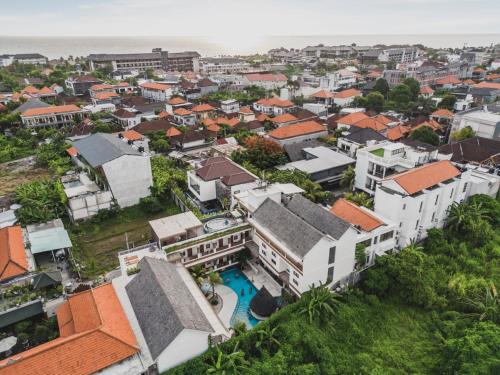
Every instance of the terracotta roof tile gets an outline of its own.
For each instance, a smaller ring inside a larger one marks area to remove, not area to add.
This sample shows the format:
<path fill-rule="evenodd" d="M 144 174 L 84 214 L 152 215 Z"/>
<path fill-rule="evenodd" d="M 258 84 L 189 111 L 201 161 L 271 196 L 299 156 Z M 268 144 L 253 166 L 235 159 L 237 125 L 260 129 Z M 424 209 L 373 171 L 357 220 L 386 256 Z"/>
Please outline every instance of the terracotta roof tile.
<path fill-rule="evenodd" d="M 291 138 L 303 135 L 312 134 L 326 131 L 326 128 L 314 121 L 305 121 L 307 122 L 298 123 L 284 126 L 274 130 L 268 133 L 269 136 L 276 139 L 284 139 Z"/>
<path fill-rule="evenodd" d="M 183 99 L 179 97 L 175 97 L 168 100 L 167 103 L 171 105 L 179 105 L 187 103 L 186 100 Z"/>
<path fill-rule="evenodd" d="M 93 289 L 72 296 L 57 309 L 58 322 L 63 334 L 58 338 L 21 353 L 12 356 L 0 362 L 1 375 L 36 374 L 67 375 L 85 375 L 98 372 L 103 369 L 122 361 L 138 352 L 137 342 L 118 298 L 111 284 L 106 284 Z"/>
<path fill-rule="evenodd" d="M 435 83 L 436 84 L 440 85 L 449 84 L 460 84 L 461 82 L 456 76 L 452 75 L 450 75 L 436 80 Z"/>
<path fill-rule="evenodd" d="M 338 92 L 334 93 L 334 97 L 336 98 L 340 98 L 342 99 L 351 97 L 356 96 L 361 96 L 361 92 L 358 90 L 351 88 Z"/>
<path fill-rule="evenodd" d="M 432 116 L 438 117 L 451 118 L 454 116 L 453 112 L 452 112 L 447 109 L 438 109 L 432 113 Z"/>
<path fill-rule="evenodd" d="M 214 123 L 215 124 L 211 124 L 207 126 L 207 130 L 208 130 L 212 132 L 216 132 L 216 133 L 220 131 L 221 129 L 218 125 Z"/>
<path fill-rule="evenodd" d="M 28 261 L 22 235 L 22 230 L 20 226 L 13 226 L 0 229 L 0 280 L 4 280 L 13 277 L 21 275 L 28 272 Z"/>
<path fill-rule="evenodd" d="M 361 128 L 370 128 L 378 132 L 384 131 L 388 127 L 382 123 L 378 121 L 374 118 L 365 118 L 351 125 Z"/>
<path fill-rule="evenodd" d="M 320 90 L 320 91 L 313 93 L 312 96 L 314 97 L 323 99 L 332 98 L 335 96 L 332 92 L 325 90 Z"/>
<path fill-rule="evenodd" d="M 241 107 L 239 111 L 239 113 L 246 114 L 253 114 L 253 111 L 248 107 Z"/>
<path fill-rule="evenodd" d="M 288 100 L 285 100 L 275 97 L 267 99 L 261 99 L 256 102 L 257 104 L 265 106 L 270 107 L 274 106 L 283 108 L 290 107 L 294 106 L 294 103 Z"/>
<path fill-rule="evenodd" d="M 410 131 L 410 129 L 405 126 L 401 125 L 397 125 L 397 126 L 389 128 L 386 133 L 385 135 L 389 140 L 393 141 L 398 140 L 405 137 Z"/>
<path fill-rule="evenodd" d="M 298 120 L 296 117 L 291 114 L 287 113 L 280 115 L 275 117 L 270 120 L 275 123 L 280 124 L 296 121 Z"/>
<path fill-rule="evenodd" d="M 475 88 L 488 88 L 493 89 L 500 90 L 500 83 L 483 81 L 473 86 Z"/>
<path fill-rule="evenodd" d="M 78 149 L 77 151 L 76 147 L 73 146 L 69 148 L 66 151 L 71 157 L 75 157 L 78 153 Z"/>
<path fill-rule="evenodd" d="M 114 134 L 122 134 L 125 139 L 133 141 L 139 140 L 143 138 L 143 135 L 140 133 L 134 130 L 127 130 L 122 132 L 116 133 Z"/>
<path fill-rule="evenodd" d="M 22 113 L 22 116 L 28 117 L 29 116 L 37 116 L 42 115 L 62 113 L 73 112 L 79 112 L 82 110 L 77 106 L 72 104 L 70 105 L 54 106 L 38 108 L 32 108 L 27 110 Z"/>
<path fill-rule="evenodd" d="M 95 99 L 100 100 L 107 100 L 111 98 L 117 98 L 121 96 L 115 92 L 97 92 L 94 96 Z"/>
<path fill-rule="evenodd" d="M 365 231 L 369 232 L 379 227 L 385 223 L 377 218 L 355 204 L 343 198 L 341 198 L 335 202 L 335 204 L 331 207 L 330 212 L 355 226 L 359 226 Z"/>
<path fill-rule="evenodd" d="M 433 94 L 434 92 L 434 91 L 431 87 L 427 86 L 421 86 L 420 90 L 420 94 Z"/>
<path fill-rule="evenodd" d="M 151 82 L 147 82 L 142 84 L 141 83 L 140 87 L 151 90 L 163 91 L 167 90 L 171 88 L 171 86 L 167 84 L 162 84 Z"/>
<path fill-rule="evenodd" d="M 269 116 L 265 115 L 267 114 L 261 113 L 256 116 L 256 120 L 258 120 L 260 122 L 268 121 L 270 120 Z"/>
<path fill-rule="evenodd" d="M 26 93 L 31 95 L 38 94 L 40 90 L 33 86 L 26 86 L 22 91 L 22 93 Z"/>
<path fill-rule="evenodd" d="M 166 132 L 166 136 L 170 138 L 171 137 L 175 137 L 181 135 L 183 133 L 176 128 L 174 127 L 170 127 Z"/>
<path fill-rule="evenodd" d="M 266 73 L 251 73 L 245 75 L 248 80 L 253 81 L 279 81 L 283 82 L 283 81 L 287 82 L 287 78 L 284 74 L 278 73 L 280 74 Z"/>
<path fill-rule="evenodd" d="M 191 115 L 192 113 L 191 111 L 184 108 L 179 108 L 172 112 L 176 115 L 180 116 L 184 116 Z"/>
<path fill-rule="evenodd" d="M 368 117 L 365 113 L 361 112 L 354 112 L 338 119 L 337 120 L 337 124 L 339 124 L 352 125 L 364 119 L 367 119 Z"/>
<path fill-rule="evenodd" d="M 90 89 L 93 91 L 96 91 L 109 90 L 113 89 L 113 86 L 109 84 L 94 84 L 96 85 L 92 85 Z"/>
<path fill-rule="evenodd" d="M 193 112 L 204 112 L 211 111 L 215 110 L 215 108 L 208 104 L 199 104 L 201 105 L 194 106 L 192 109 Z"/>
<path fill-rule="evenodd" d="M 428 164 L 418 168 L 416 168 L 389 178 L 388 180 L 393 180 L 405 190 L 410 195 L 414 194 L 423 190 L 431 187 L 440 183 L 451 179 L 460 175 L 460 171 L 448 160 L 443 160 L 437 162 Z"/>

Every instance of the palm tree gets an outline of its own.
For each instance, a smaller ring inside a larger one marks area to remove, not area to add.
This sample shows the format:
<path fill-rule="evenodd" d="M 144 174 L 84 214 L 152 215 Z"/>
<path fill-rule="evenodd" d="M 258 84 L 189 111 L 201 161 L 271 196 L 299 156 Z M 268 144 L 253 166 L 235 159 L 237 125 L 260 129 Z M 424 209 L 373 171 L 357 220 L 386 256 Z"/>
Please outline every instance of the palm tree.
<path fill-rule="evenodd" d="M 363 206 L 371 209 L 373 206 L 373 198 L 370 198 L 367 194 L 363 192 L 357 193 L 348 192 L 344 194 L 344 198 L 354 203 L 359 206 Z"/>
<path fill-rule="evenodd" d="M 471 315 L 477 315 L 480 321 L 487 320 L 497 323 L 500 322 L 500 307 L 498 295 L 495 285 L 491 284 L 490 288 L 486 288 L 484 299 L 480 300 L 469 300 L 465 303 L 473 308 L 476 312 Z"/>
<path fill-rule="evenodd" d="M 321 321 L 322 320 L 333 315 L 336 309 L 339 302 L 336 296 L 331 292 L 325 286 L 320 284 L 321 285 L 317 287 L 313 287 L 303 298 L 305 299 L 305 304 L 304 308 L 299 312 L 308 316 L 309 322 L 311 325 L 315 319 L 319 317 Z"/>
<path fill-rule="evenodd" d="M 352 166 L 348 166 L 348 168 L 342 173 L 340 181 L 340 186 L 344 187 L 348 187 L 350 191 L 352 191 L 354 186 L 355 176 L 355 171 Z"/>
<path fill-rule="evenodd" d="M 216 297 L 215 296 L 215 285 L 221 284 L 222 283 L 222 279 L 218 273 L 216 272 L 211 272 L 209 275 L 208 279 L 210 284 L 212 288 L 212 298 Z"/>
<path fill-rule="evenodd" d="M 218 346 L 216 347 L 217 351 L 216 358 L 212 358 L 212 363 L 207 370 L 207 374 L 226 375 L 237 375 L 242 374 L 242 370 L 246 369 L 248 365 L 248 361 L 246 360 L 243 352 L 238 350 L 238 342 L 235 346 L 230 354 L 223 353 Z"/>
<path fill-rule="evenodd" d="M 265 327 L 258 330 L 257 333 L 259 337 L 258 341 L 256 342 L 255 347 L 260 350 L 265 347 L 270 353 L 273 349 L 273 348 L 281 346 L 280 341 L 276 337 L 276 332 L 278 327 L 271 328 L 270 325 L 266 325 Z"/>
<path fill-rule="evenodd" d="M 205 275 L 205 271 L 203 267 L 201 265 L 197 265 L 190 270 L 191 275 L 198 285 L 201 285 L 203 282 L 205 278 L 204 275 Z"/>
<path fill-rule="evenodd" d="M 416 239 L 411 239 L 411 240 L 409 245 L 405 247 L 405 251 L 406 250 L 414 252 L 421 251 L 423 250 L 423 246 L 419 245 L 415 240 Z"/>
<path fill-rule="evenodd" d="M 449 227 L 453 230 L 458 232 L 465 224 L 466 220 L 467 220 L 468 216 L 466 205 L 462 204 L 457 204 L 459 203 L 455 202 L 451 205 L 447 221 Z"/>

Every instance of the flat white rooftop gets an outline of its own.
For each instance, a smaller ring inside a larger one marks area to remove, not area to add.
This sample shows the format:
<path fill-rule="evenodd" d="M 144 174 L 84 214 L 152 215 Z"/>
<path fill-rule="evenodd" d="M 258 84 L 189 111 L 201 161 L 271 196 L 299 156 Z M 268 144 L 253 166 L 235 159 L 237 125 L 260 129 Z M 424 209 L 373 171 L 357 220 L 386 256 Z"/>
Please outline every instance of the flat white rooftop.
<path fill-rule="evenodd" d="M 280 170 L 297 169 L 309 174 L 314 173 L 349 164 L 355 163 L 355 160 L 344 154 L 332 150 L 323 146 L 311 148 L 305 148 L 303 151 L 315 157 L 313 158 L 289 163 L 279 167 Z"/>
<path fill-rule="evenodd" d="M 199 219 L 190 211 L 166 217 L 151 221 L 149 223 L 152 229 L 156 235 L 159 239 L 167 238 L 184 234 L 188 229 L 200 227 L 203 225 Z"/>

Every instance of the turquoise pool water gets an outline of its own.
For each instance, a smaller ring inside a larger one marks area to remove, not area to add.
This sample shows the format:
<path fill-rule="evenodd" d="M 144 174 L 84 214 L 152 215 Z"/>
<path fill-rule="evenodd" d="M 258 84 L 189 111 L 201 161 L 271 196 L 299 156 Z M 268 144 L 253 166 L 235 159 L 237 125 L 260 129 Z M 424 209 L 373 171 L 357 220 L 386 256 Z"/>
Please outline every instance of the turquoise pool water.
<path fill-rule="evenodd" d="M 248 328 L 253 328 L 259 321 L 252 316 L 249 311 L 250 302 L 257 292 L 256 288 L 240 270 L 235 268 L 236 269 L 230 269 L 220 273 L 222 279 L 224 284 L 234 290 L 238 296 L 238 302 L 230 322 L 232 327 L 236 322 L 241 321 L 245 322 Z"/>

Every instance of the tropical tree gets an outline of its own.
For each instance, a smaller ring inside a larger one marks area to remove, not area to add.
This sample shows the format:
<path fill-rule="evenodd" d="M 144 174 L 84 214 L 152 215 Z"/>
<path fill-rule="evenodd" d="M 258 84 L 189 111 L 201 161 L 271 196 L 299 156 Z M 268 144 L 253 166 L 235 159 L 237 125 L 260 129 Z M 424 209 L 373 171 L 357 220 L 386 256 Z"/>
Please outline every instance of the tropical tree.
<path fill-rule="evenodd" d="M 457 98 L 453 95 L 445 95 L 442 100 L 438 105 L 439 108 L 445 108 L 451 110 L 455 109 L 454 108 L 455 102 L 456 104 Z"/>
<path fill-rule="evenodd" d="M 198 265 L 190 269 L 190 271 L 191 275 L 198 285 L 201 285 L 203 282 L 205 278 L 205 271 L 203 267 L 204 266 Z"/>
<path fill-rule="evenodd" d="M 277 337 L 276 330 L 277 332 L 278 327 L 271 328 L 271 327 L 268 323 L 267 325 L 261 326 L 259 330 L 257 330 L 258 339 L 255 345 L 256 348 L 260 350 L 265 349 L 270 353 L 274 350 L 281 346 L 281 344 Z"/>
<path fill-rule="evenodd" d="M 248 367 L 248 362 L 245 358 L 244 353 L 238 349 L 238 342 L 237 342 L 231 353 L 227 354 L 222 351 L 218 345 L 216 348 L 216 357 L 212 358 L 212 362 L 206 372 L 207 374 L 224 375 L 237 375 L 242 374 L 244 370 Z"/>
<path fill-rule="evenodd" d="M 216 272 L 211 272 L 209 275 L 208 279 L 210 284 L 212 288 L 212 298 L 216 297 L 215 296 L 215 286 L 219 284 L 222 284 L 223 281 L 219 274 Z"/>
<path fill-rule="evenodd" d="M 247 326 L 245 322 L 239 320 L 234 324 L 233 328 L 235 337 L 240 336 L 247 332 Z"/>
<path fill-rule="evenodd" d="M 348 166 L 348 168 L 342 173 L 340 181 L 340 186 L 349 188 L 349 190 L 353 190 L 355 178 L 355 171 L 353 167 L 352 166 Z"/>
<path fill-rule="evenodd" d="M 459 130 L 452 132 L 451 135 L 452 140 L 457 141 L 458 141 L 474 137 L 475 136 L 475 132 L 474 131 L 470 126 L 467 126 Z"/>
<path fill-rule="evenodd" d="M 383 95 L 384 98 L 387 99 L 389 91 L 390 91 L 389 85 L 387 81 L 383 78 L 379 78 L 375 83 L 375 84 L 372 91 L 377 92 L 378 92 Z"/>
<path fill-rule="evenodd" d="M 371 209 L 373 206 L 373 198 L 369 197 L 369 195 L 363 192 L 358 193 L 348 192 L 344 194 L 344 198 L 354 203 L 359 206 L 363 206 Z"/>
<path fill-rule="evenodd" d="M 455 202 L 451 205 L 448 216 L 447 221 L 449 228 L 457 232 L 459 232 L 461 228 L 463 228 L 468 217 L 466 205 L 460 204 Z"/>
<path fill-rule="evenodd" d="M 414 131 L 411 135 L 411 140 L 416 140 L 433 145 L 438 146 L 440 141 L 439 142 L 439 137 L 430 127 L 426 126 L 422 126 Z"/>
<path fill-rule="evenodd" d="M 470 307 L 476 312 L 472 315 L 477 315 L 480 321 L 487 320 L 496 323 L 500 323 L 500 306 L 498 294 L 495 285 L 492 283 L 489 288 L 486 288 L 484 296 L 479 299 L 471 300 L 473 299 L 468 299 L 466 304 Z"/>
<path fill-rule="evenodd" d="M 324 321 L 335 313 L 339 302 L 336 296 L 325 286 L 320 284 L 318 287 L 313 287 L 302 297 L 304 300 L 304 307 L 300 310 L 300 314 L 307 315 L 310 325 L 316 320 Z"/>

